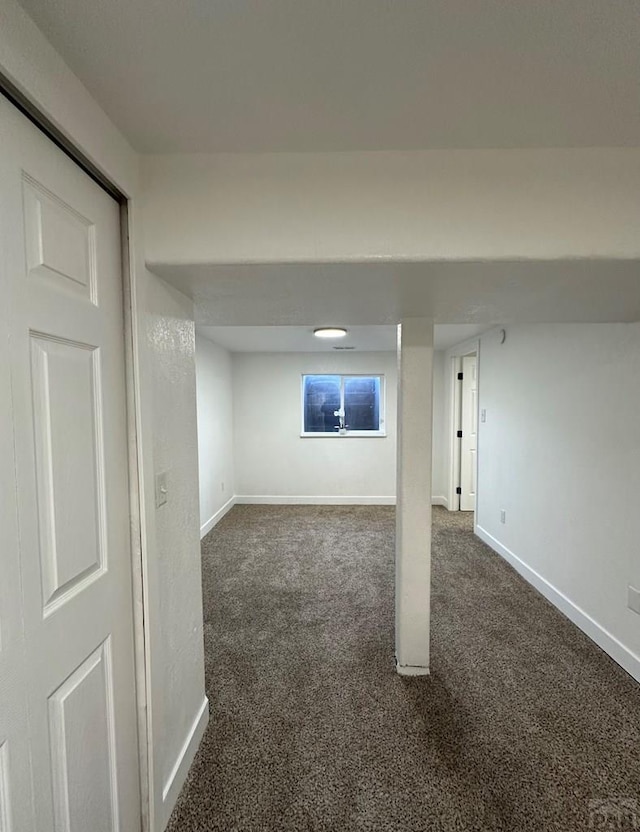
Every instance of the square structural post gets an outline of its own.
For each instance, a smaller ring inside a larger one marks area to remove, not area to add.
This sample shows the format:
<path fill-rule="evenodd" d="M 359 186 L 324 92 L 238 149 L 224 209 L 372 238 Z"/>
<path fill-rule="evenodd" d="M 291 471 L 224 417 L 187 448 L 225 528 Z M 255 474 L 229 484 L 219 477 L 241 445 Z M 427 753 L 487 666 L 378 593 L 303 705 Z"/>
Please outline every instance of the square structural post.
<path fill-rule="evenodd" d="M 396 557 L 396 660 L 398 673 L 405 675 L 428 675 L 430 650 L 431 516 L 432 451 L 433 325 L 430 319 L 404 318 L 398 328 L 398 379 Z"/>

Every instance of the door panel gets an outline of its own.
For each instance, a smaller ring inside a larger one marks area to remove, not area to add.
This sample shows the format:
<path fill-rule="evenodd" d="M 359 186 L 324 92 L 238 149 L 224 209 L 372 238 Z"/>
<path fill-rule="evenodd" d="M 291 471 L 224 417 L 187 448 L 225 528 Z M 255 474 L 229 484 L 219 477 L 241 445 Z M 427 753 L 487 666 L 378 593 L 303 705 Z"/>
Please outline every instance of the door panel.
<path fill-rule="evenodd" d="M 112 707 L 113 693 L 110 642 L 106 641 L 49 697 L 49 724 L 52 741 L 52 763 L 54 779 L 54 803 L 56 828 L 65 832 L 113 832 L 118 828 L 115 820 L 118 816 L 118 800 L 116 785 L 115 752 L 113 738 L 114 716 Z M 87 742 L 89 729 L 91 736 L 91 746 Z"/>
<path fill-rule="evenodd" d="M 15 458 L 15 490 L 18 517 L 20 609 L 11 614 L 21 625 L 23 679 L 18 683 L 27 706 L 28 730 L 20 731 L 20 742 L 27 747 L 31 762 L 34 818 L 20 830 L 84 832 L 88 830 L 134 832 L 140 828 L 140 809 L 133 639 L 121 263 L 119 206 L 5 100 L 0 98 L 0 136 L 7 161 L 0 197 L 6 222 L 0 232 L 6 256 L 2 278 L 12 312 L 8 324 Z M 10 789 L 14 773 L 12 759 L 8 764 Z"/>
<path fill-rule="evenodd" d="M 476 355 L 462 357 L 462 370 L 463 374 L 461 404 L 462 412 L 461 424 L 462 428 L 461 455 L 461 483 L 460 510 L 467 511 L 475 511 L 476 493 L 476 461 L 477 439 L 477 364 Z"/>
<path fill-rule="evenodd" d="M 27 255 L 27 268 L 30 276 L 37 276 L 54 281 L 61 287 L 96 303 L 95 225 L 23 172 L 23 182 L 25 225 L 25 239 Z"/>
<path fill-rule="evenodd" d="M 99 416 L 100 395 L 99 370 L 99 350 L 87 345 L 51 339 L 31 334 L 32 397 L 33 401 L 37 503 L 39 514 L 41 567 L 45 616 L 86 586 L 87 581 L 95 580 L 104 570 L 105 535 L 102 473 L 104 469 L 102 441 Z M 69 431 L 69 402 L 73 402 L 73 431 Z"/>

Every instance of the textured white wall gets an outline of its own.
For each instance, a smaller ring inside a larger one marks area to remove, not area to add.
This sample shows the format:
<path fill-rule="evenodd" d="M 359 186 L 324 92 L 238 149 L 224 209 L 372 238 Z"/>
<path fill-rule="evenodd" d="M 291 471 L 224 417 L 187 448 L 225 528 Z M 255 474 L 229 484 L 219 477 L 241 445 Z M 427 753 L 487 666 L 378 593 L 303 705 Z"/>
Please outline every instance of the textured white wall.
<path fill-rule="evenodd" d="M 142 162 L 147 256 L 151 263 L 179 263 L 344 260 L 350 261 L 376 257 L 435 260 L 491 259 L 495 258 L 632 257 L 640 254 L 636 217 L 640 214 L 640 149 L 536 149 L 526 150 L 447 151 L 305 154 L 169 155 L 144 157 Z"/>
<path fill-rule="evenodd" d="M 233 411 L 232 362 L 229 352 L 203 336 L 196 335 L 196 366 L 200 503 L 200 528 L 202 537 L 211 529 L 235 493 L 235 471 L 233 453 L 234 416 Z"/>
<path fill-rule="evenodd" d="M 640 440 L 635 429 L 640 408 L 640 324 L 509 326 L 505 344 L 501 346 L 497 330 L 482 336 L 480 355 L 480 409 L 486 409 L 486 423 L 479 424 L 479 467 L 477 521 L 480 534 L 510 559 L 534 583 L 632 673 L 640 678 L 640 617 L 627 608 L 627 584 L 640 588 L 640 514 L 637 507 L 640 493 Z M 506 510 L 506 524 L 500 523 L 500 510 Z"/>
<path fill-rule="evenodd" d="M 287 497 L 386 498 L 389 502 L 395 498 L 397 365 L 395 352 L 364 352 L 351 355 L 342 353 L 237 353 L 233 355 L 236 491 L 240 497 Z M 381 373 L 386 379 L 386 437 L 323 437 L 301 438 L 301 376 L 305 373 L 335 373 Z"/>
<path fill-rule="evenodd" d="M 199 520 L 195 353 L 195 333 L 192 301 L 152 274 L 147 272 L 145 290 L 143 381 L 145 398 L 153 415 L 153 472 L 167 473 L 168 502 L 155 510 L 153 550 L 156 556 L 149 562 L 147 577 L 150 602 L 148 621 L 152 730 L 154 741 L 154 781 L 156 785 L 157 829 L 164 829 L 190 760 L 190 752 L 185 753 L 184 743 L 191 735 L 198 736 L 205 727 L 204 662 Z"/>

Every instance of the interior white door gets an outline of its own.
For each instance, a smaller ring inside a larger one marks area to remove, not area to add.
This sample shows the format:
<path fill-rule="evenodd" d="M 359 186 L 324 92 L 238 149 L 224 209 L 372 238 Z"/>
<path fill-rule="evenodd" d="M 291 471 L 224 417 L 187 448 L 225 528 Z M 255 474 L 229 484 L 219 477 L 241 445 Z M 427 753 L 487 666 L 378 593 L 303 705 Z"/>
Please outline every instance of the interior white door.
<path fill-rule="evenodd" d="M 460 511 L 475 511 L 476 495 L 476 467 L 477 445 L 477 363 L 476 356 L 463 356 L 462 367 L 461 426 L 462 430 L 461 451 L 461 480 Z"/>
<path fill-rule="evenodd" d="M 3 150 L 0 192 L 3 306 L 10 311 L 2 334 L 9 339 L 4 362 L 0 364 L 2 481 L 2 631 L 0 675 L 0 832 L 117 832 L 136 832 L 141 825 L 133 637 L 120 231 L 119 206 L 7 101 L 0 96 L 0 143 Z"/>

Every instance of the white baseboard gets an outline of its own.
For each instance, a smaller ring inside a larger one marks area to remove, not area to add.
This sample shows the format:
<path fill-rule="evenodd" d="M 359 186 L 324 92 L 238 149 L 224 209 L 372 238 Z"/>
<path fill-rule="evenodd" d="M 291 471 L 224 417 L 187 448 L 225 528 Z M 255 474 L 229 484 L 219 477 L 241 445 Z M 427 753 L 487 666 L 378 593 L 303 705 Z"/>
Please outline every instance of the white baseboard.
<path fill-rule="evenodd" d="M 233 506 L 237 500 L 235 496 L 229 499 L 214 515 L 201 526 L 200 531 L 200 539 L 202 539 L 224 516 Z"/>
<path fill-rule="evenodd" d="M 479 538 L 504 559 L 523 577 L 627 672 L 636 680 L 640 682 L 640 658 L 559 590 L 479 525 L 475 525 L 475 532 Z"/>
<path fill-rule="evenodd" d="M 415 677 L 418 676 L 430 676 L 430 671 L 428 667 L 418 666 L 404 666 L 397 663 L 396 668 L 397 674 L 403 676 Z"/>
<path fill-rule="evenodd" d="M 172 811 L 201 741 L 209 719 L 209 703 L 206 695 L 197 713 L 183 745 L 178 755 L 175 763 L 167 779 L 162 792 L 163 815 L 161 828 L 164 829 Z"/>
<path fill-rule="evenodd" d="M 311 496 L 259 495 L 236 495 L 235 504 L 258 504 L 291 505 L 303 504 L 308 505 L 395 505 L 396 501 L 395 496 Z"/>
<path fill-rule="evenodd" d="M 258 504 L 291 505 L 299 504 L 312 505 L 396 505 L 396 496 L 333 496 L 269 495 L 236 495 L 221 511 L 220 516 L 215 515 L 201 530 L 201 537 L 211 529 L 233 504 Z M 431 505 L 440 505 L 448 508 L 448 499 L 443 496 L 434 496 L 431 501 Z"/>

